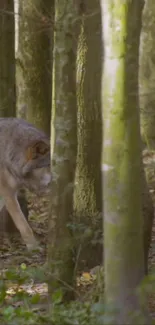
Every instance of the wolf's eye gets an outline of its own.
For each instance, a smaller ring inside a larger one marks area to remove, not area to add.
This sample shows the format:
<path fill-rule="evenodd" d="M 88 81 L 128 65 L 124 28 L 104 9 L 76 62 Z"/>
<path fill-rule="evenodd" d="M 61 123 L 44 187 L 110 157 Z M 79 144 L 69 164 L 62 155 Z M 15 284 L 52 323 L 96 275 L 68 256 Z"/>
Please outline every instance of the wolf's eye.
<path fill-rule="evenodd" d="M 24 176 L 24 178 L 28 178 L 28 179 L 32 178 L 32 173 L 31 172 L 27 172 Z"/>

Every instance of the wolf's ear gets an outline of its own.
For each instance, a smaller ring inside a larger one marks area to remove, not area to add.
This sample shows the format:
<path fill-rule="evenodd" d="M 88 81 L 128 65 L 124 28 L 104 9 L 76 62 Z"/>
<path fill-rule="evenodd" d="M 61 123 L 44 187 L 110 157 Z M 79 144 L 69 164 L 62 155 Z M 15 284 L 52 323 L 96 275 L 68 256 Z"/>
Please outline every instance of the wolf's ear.
<path fill-rule="evenodd" d="M 50 166 L 50 144 L 42 140 L 38 140 L 40 141 L 33 142 L 32 144 L 28 146 L 26 150 L 25 163 L 22 169 L 23 175 L 25 175 L 34 169 L 39 168 Z"/>
<path fill-rule="evenodd" d="M 30 161 L 36 160 L 47 154 L 49 151 L 50 153 L 50 148 L 49 144 L 46 143 L 42 140 L 38 140 L 40 141 L 37 141 L 32 144 L 27 148 L 26 153 L 26 160 L 27 162 Z"/>

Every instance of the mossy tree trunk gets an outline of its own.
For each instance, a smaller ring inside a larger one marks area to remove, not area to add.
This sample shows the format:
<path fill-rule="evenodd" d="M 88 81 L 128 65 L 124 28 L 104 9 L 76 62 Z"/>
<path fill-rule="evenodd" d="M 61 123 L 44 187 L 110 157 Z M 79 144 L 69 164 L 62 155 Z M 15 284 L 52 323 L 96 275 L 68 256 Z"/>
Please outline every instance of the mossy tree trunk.
<path fill-rule="evenodd" d="M 18 108 L 19 112 L 25 109 L 25 113 L 26 119 L 49 134 L 50 130 L 51 102 L 51 82 L 52 78 L 51 65 L 52 64 L 51 57 L 53 42 L 51 30 L 53 29 L 53 11 L 54 1 L 46 0 L 20 0 L 19 13 L 20 11 L 19 24 L 19 43 L 17 59 L 18 69 L 18 74 L 17 78 L 19 86 L 18 87 Z M 19 88 L 21 84 L 22 88 Z"/>
<path fill-rule="evenodd" d="M 96 223 L 98 229 L 101 229 L 102 194 L 101 185 L 101 174 L 100 169 L 101 151 L 102 126 L 100 97 L 101 79 L 101 25 L 100 4 L 99 0 L 88 0 L 80 2 L 83 4 L 81 14 L 81 26 L 78 41 L 77 68 L 77 89 L 78 111 L 78 149 L 77 158 L 76 179 L 76 183 L 74 199 L 74 209 L 76 222 L 78 220 L 87 226 L 94 229 Z M 91 267 L 95 263 L 100 263 L 101 259 L 101 249 L 98 257 L 93 254 L 88 258 L 86 257 L 88 249 L 86 240 L 86 250 L 82 246 L 83 258 L 87 258 L 87 262 Z M 90 250 L 90 244 L 91 240 L 89 237 L 89 248 Z"/>
<path fill-rule="evenodd" d="M 105 283 L 105 301 L 109 306 L 111 311 L 110 324 L 148 324 L 148 319 L 146 319 L 145 310 L 141 305 L 141 300 L 136 291 L 140 285 L 144 277 L 143 231 L 142 204 L 142 194 L 141 169 L 142 165 L 139 114 L 138 89 L 138 73 L 139 47 L 143 1 L 111 1 L 101 0 L 103 31 L 103 39 L 105 47 L 105 54 L 103 72 L 102 99 L 103 111 L 103 158 L 102 162 L 103 182 L 104 220 L 104 261 Z"/>
<path fill-rule="evenodd" d="M 77 115 L 76 92 L 76 45 L 77 39 L 76 35 L 77 13 L 77 8 L 75 4 L 72 0 L 55 0 L 55 25 L 54 48 L 53 90 L 52 111 L 53 120 L 52 121 L 51 147 L 52 156 L 52 165 L 51 163 L 52 177 L 51 206 L 49 218 L 49 237 L 48 254 L 49 276 L 49 293 L 50 299 L 57 290 L 62 289 L 65 298 L 70 299 L 73 295 L 74 271 L 73 254 L 73 244 L 69 225 L 72 221 L 73 205 L 73 197 L 74 179 L 76 159 L 77 143 L 77 128 L 76 123 Z"/>
<path fill-rule="evenodd" d="M 15 31 L 14 8 L 14 0 L 1 0 L 0 3 L 0 116 L 5 117 L 14 116 L 16 111 L 16 98 L 15 77 Z"/>

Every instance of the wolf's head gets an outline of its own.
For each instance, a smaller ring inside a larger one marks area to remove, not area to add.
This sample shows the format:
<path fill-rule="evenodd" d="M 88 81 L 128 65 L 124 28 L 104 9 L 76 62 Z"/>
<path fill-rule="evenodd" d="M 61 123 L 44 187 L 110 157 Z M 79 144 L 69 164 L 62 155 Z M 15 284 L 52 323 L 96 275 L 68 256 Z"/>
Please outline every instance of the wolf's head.
<path fill-rule="evenodd" d="M 37 194 L 40 194 L 45 193 L 49 191 L 49 186 L 51 181 L 50 162 L 50 147 L 49 143 L 48 143 L 43 140 L 39 140 L 31 143 L 26 149 L 25 159 L 25 163 L 22 168 L 23 182 L 25 186 L 26 187 Z"/>

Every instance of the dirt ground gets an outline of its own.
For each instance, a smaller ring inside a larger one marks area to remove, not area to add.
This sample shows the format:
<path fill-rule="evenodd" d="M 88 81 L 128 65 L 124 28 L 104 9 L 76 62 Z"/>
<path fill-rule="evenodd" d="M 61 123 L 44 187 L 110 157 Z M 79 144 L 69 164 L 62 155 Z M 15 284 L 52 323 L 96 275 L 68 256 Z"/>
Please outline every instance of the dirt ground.
<path fill-rule="evenodd" d="M 43 247 L 43 251 L 30 255 L 28 254 L 24 244 L 21 241 L 20 235 L 12 240 L 11 248 L 5 238 L 1 240 L 0 263 L 0 270 L 1 274 L 10 267 L 16 266 L 15 267 L 23 265 L 30 266 L 37 268 L 44 265 L 46 261 L 46 245 L 47 241 L 48 219 L 48 207 L 49 203 L 46 198 L 39 199 L 34 195 L 28 195 L 29 207 L 29 220 L 36 235 L 36 236 L 40 242 L 41 247 Z M 23 285 L 23 289 L 30 295 L 35 295 L 33 294 L 39 293 L 43 298 L 38 308 L 40 309 L 44 309 L 47 302 L 47 284 L 43 282 L 35 281 L 32 280 L 31 283 Z M 151 165 L 155 158 L 154 154 L 145 154 L 145 166 L 149 167 L 149 174 L 150 190 L 155 206 L 155 167 Z M 155 272 L 155 220 L 154 223 L 152 237 L 152 242 L 150 251 L 149 264 L 149 268 L 150 272 Z M 151 293 L 149 297 L 149 306 L 150 312 L 155 320 L 155 293 Z M 86 291 L 86 284 L 92 283 L 92 276 L 88 273 L 84 273 L 80 284 L 81 285 L 83 279 L 84 286 Z M 12 284 L 8 289 L 8 297 L 13 295 L 15 290 Z"/>
<path fill-rule="evenodd" d="M 20 285 L 17 279 L 12 279 L 9 281 L 5 276 L 7 270 L 12 269 L 20 270 L 23 267 L 28 269 L 31 267 L 37 270 L 45 264 L 46 260 L 46 246 L 47 230 L 48 228 L 47 223 L 48 207 L 48 203 L 47 199 L 39 199 L 34 195 L 28 195 L 29 209 L 29 221 L 33 229 L 35 234 L 38 239 L 43 250 L 40 254 L 40 252 L 29 254 L 23 242 L 22 242 L 20 234 L 17 235 L 11 239 L 11 246 L 6 238 L 1 238 L 0 263 L 0 281 L 2 278 L 8 288 L 7 292 L 6 305 L 11 306 L 14 308 L 18 307 L 23 306 L 24 300 L 22 294 L 23 293 L 30 297 L 36 297 L 37 293 L 40 296 L 39 303 L 35 304 L 32 308 L 34 308 L 34 312 L 40 312 L 45 313 L 47 306 L 47 285 L 44 281 L 36 280 L 33 276 Z M 17 289 L 21 296 L 21 300 L 19 294 L 16 302 L 14 298 L 17 293 Z M 1 314 L 1 303 L 0 305 L 0 316 Z"/>

